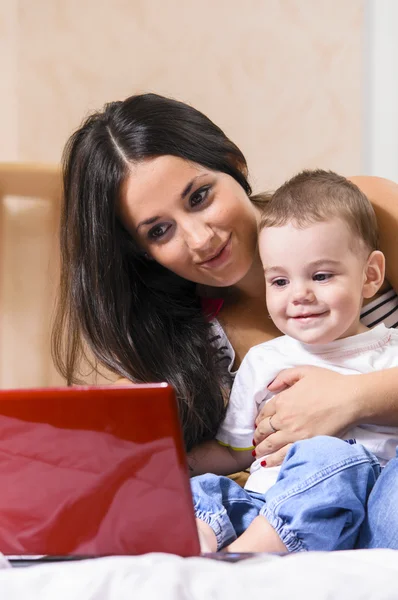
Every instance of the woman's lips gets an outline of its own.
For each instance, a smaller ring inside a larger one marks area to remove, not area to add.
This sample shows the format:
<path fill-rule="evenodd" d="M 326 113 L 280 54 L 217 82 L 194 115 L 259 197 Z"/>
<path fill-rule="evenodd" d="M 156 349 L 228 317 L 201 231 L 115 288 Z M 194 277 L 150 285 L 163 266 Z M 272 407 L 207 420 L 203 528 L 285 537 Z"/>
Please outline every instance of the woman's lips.
<path fill-rule="evenodd" d="M 216 255 L 212 258 L 203 262 L 199 263 L 201 267 L 210 268 L 216 268 L 225 264 L 229 259 L 231 255 L 231 235 L 226 243 Z"/>

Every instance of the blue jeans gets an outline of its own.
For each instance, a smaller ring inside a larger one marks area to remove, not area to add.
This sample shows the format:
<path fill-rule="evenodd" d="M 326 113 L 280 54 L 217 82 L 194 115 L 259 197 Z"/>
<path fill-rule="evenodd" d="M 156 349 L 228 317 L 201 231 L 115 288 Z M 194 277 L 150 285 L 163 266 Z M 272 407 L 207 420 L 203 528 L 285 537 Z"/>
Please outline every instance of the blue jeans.
<path fill-rule="evenodd" d="M 335 550 L 378 547 L 398 548 L 398 458 L 391 460 L 380 476 L 380 467 L 376 457 L 359 444 L 351 445 L 337 438 L 322 436 L 296 443 L 290 449 L 283 463 L 276 483 L 264 495 L 247 491 L 228 478 L 209 474 L 192 478 L 191 483 L 196 517 L 209 524 L 216 535 L 218 550 L 230 543 L 246 530 L 256 516 L 263 515 L 274 528 L 287 548 L 291 552 L 306 550 Z"/>
<path fill-rule="evenodd" d="M 368 499 L 366 518 L 360 530 L 356 548 L 381 548 L 398 549 L 398 446 L 395 459 L 390 460 L 386 467 L 384 467 L 373 488 Z"/>

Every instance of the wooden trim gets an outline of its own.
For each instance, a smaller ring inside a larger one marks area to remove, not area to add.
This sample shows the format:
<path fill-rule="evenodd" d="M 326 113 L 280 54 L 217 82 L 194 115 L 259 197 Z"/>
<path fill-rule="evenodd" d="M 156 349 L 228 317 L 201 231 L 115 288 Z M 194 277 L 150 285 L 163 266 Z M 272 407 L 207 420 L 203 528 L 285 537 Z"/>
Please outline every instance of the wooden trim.
<path fill-rule="evenodd" d="M 22 202 L 27 198 L 42 199 L 49 202 L 54 219 L 59 219 L 59 212 L 61 204 L 62 182 L 60 165 L 51 164 L 26 163 L 0 163 L 0 387 L 3 385 L 4 369 L 1 353 L 5 352 L 4 343 L 4 333 L 3 326 L 5 317 L 1 309 L 4 291 L 3 286 L 5 274 L 4 255 L 4 237 L 5 197 L 16 197 L 16 202 Z M 47 309 L 50 315 L 54 301 L 52 292 L 45 300 Z M 43 361 L 46 371 L 50 370 L 51 355 L 50 357 L 43 356 Z M 51 279 L 56 276 L 58 263 L 56 260 L 51 270 Z M 48 378 L 47 371 L 43 377 Z M 53 229 L 57 230 L 55 222 Z M 42 384 L 44 378 L 40 377 Z"/>
<path fill-rule="evenodd" d="M 59 165 L 49 164 L 25 163 L 0 163 L 0 196 L 10 196 L 33 197 L 55 200 L 60 199 L 61 187 L 61 171 Z"/>

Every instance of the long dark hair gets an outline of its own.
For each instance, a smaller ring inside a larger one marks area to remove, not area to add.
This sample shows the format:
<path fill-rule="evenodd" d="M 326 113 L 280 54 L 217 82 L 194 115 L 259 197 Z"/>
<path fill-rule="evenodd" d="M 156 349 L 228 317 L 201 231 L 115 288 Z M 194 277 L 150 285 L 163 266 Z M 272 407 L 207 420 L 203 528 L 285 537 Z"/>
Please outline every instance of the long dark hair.
<path fill-rule="evenodd" d="M 61 282 L 52 340 L 53 358 L 58 369 L 70 384 L 81 380 L 81 366 L 83 359 L 90 361 L 95 370 L 99 362 L 113 372 L 136 382 L 169 382 L 176 390 L 187 450 L 204 439 L 213 439 L 225 412 L 225 370 L 218 359 L 210 326 L 202 310 L 195 283 L 182 279 L 154 261 L 147 261 L 134 241 L 124 228 L 116 214 L 116 205 L 130 163 L 164 155 L 173 155 L 232 176 L 250 196 L 251 189 L 246 177 L 247 168 L 244 156 L 216 125 L 200 112 L 183 103 L 154 94 L 143 94 L 106 105 L 103 111 L 91 115 L 70 138 L 64 150 L 63 161 L 64 199 L 61 218 Z"/>

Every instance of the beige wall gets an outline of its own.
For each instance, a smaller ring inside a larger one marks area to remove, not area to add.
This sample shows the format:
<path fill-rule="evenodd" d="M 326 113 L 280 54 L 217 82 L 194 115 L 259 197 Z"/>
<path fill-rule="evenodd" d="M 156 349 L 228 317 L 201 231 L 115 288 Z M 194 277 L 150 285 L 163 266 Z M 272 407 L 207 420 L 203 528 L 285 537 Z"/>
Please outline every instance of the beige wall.
<path fill-rule="evenodd" d="M 191 103 L 214 119 L 242 149 L 247 157 L 255 190 L 276 186 L 286 177 L 303 167 L 326 167 L 348 174 L 361 172 L 363 0 L 219 0 L 11 0 L 0 0 L 0 117 L 1 121 L 0 160 L 58 161 L 66 139 L 87 113 L 107 101 L 122 98 L 132 93 L 149 90 L 173 96 Z M 47 268 L 53 235 L 53 220 L 48 205 L 36 201 L 23 208 L 17 201 L 8 201 L 5 220 L 6 234 L 2 236 L 2 257 L 6 260 L 1 289 L 1 341 L 0 386 L 48 385 L 58 380 L 50 366 L 48 350 L 48 296 L 54 287 Z"/>

